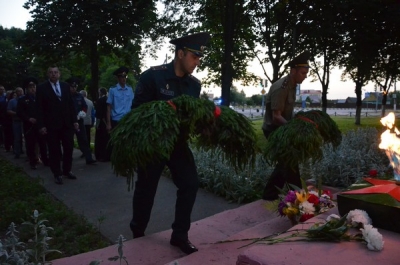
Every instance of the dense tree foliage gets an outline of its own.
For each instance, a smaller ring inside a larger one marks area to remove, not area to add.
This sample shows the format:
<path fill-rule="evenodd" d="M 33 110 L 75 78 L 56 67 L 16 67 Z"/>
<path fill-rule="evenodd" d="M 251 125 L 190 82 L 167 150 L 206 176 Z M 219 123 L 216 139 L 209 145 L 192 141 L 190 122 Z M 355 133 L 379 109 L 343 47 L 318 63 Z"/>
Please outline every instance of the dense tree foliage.
<path fill-rule="evenodd" d="M 48 64 L 58 64 L 63 61 L 63 58 L 72 52 L 85 55 L 90 64 L 91 74 L 90 94 L 95 97 L 99 84 L 99 65 L 101 56 L 114 52 L 119 56 L 123 56 L 126 66 L 133 70 L 137 75 L 140 71 L 139 58 L 142 41 L 146 37 L 151 37 L 152 29 L 156 28 L 156 18 L 154 1 L 144 0 L 116 0 L 112 1 L 86 0 L 62 1 L 30 0 L 25 3 L 24 7 L 31 10 L 33 20 L 27 23 L 26 40 L 30 45 L 32 53 L 43 56 L 47 59 Z"/>
<path fill-rule="evenodd" d="M 29 64 L 29 58 L 27 58 L 23 48 L 27 47 L 21 43 L 21 38 L 23 37 L 24 31 L 16 28 L 6 29 L 0 26 L 0 56 L 1 60 L 0 69 L 0 78 L 1 82 L 0 85 L 2 85 L 8 90 L 14 89 L 19 86 L 22 86 L 22 79 L 27 76 L 27 68 Z"/>
<path fill-rule="evenodd" d="M 249 62 L 253 57 L 254 43 L 252 33 L 247 29 L 251 28 L 251 22 L 250 15 L 244 0 L 204 0 L 200 1 L 188 0 L 178 0 L 170 1 L 162 0 L 164 7 L 163 13 L 161 18 L 165 26 L 164 28 L 166 36 L 175 37 L 180 36 L 190 32 L 205 31 L 209 32 L 212 36 L 211 42 L 207 50 L 207 55 L 204 59 L 202 64 L 201 69 L 207 68 L 208 72 L 208 76 L 204 81 L 205 85 L 213 83 L 221 87 L 222 105 L 229 105 L 231 100 L 229 94 L 234 80 L 242 82 L 244 84 L 252 84 L 257 80 L 255 76 L 248 72 L 247 67 Z"/>

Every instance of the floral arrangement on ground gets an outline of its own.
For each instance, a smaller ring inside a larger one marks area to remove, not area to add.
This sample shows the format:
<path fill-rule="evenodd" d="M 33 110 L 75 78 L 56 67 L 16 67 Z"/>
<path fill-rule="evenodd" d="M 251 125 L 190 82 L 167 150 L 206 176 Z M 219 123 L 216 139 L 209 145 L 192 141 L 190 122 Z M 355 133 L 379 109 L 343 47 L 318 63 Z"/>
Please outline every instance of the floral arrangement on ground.
<path fill-rule="evenodd" d="M 239 248 L 243 248 L 253 244 L 265 244 L 270 245 L 287 242 L 306 241 L 334 242 L 349 241 L 357 241 L 366 245 L 369 250 L 374 251 L 381 251 L 384 246 L 383 236 L 379 233 L 377 229 L 372 226 L 372 220 L 364 210 L 355 209 L 355 210 L 350 211 L 345 215 L 341 217 L 335 214 L 329 215 L 324 222 L 317 222 L 307 229 L 291 229 L 282 233 L 275 234 L 260 238 L 249 238 L 237 240 L 230 240 L 220 241 L 216 243 L 227 243 L 237 241 L 253 241 L 250 243 L 242 246 Z"/>
<path fill-rule="evenodd" d="M 367 249 L 374 251 L 381 251 L 384 245 L 383 236 L 379 233 L 377 229 L 372 226 L 372 220 L 364 210 L 356 209 L 341 217 L 335 214 L 329 215 L 324 222 L 318 222 L 313 224 L 310 228 L 306 229 L 289 230 L 279 235 L 275 235 L 255 240 L 251 244 L 255 243 L 272 244 L 297 241 L 329 241 L 333 242 L 348 241 L 359 241 L 367 245 Z M 362 233 L 351 233 L 350 228 L 354 228 Z"/>
<path fill-rule="evenodd" d="M 276 211 L 277 211 L 280 216 L 289 218 L 293 225 L 297 224 L 299 222 L 304 222 L 313 217 L 322 213 L 323 213 L 336 206 L 336 205 L 333 201 L 333 196 L 329 190 L 325 190 L 317 189 L 313 186 L 309 186 L 305 188 L 301 189 L 293 185 L 288 185 L 282 190 L 278 200 L 272 203 L 268 203 L 266 207 Z M 302 185 L 305 187 L 305 184 Z"/>

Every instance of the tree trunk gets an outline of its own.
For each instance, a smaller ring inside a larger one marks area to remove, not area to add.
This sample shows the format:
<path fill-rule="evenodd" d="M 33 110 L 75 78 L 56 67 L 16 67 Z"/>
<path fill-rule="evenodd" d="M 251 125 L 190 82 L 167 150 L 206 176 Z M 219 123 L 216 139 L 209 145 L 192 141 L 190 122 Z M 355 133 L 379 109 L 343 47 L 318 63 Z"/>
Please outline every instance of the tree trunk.
<path fill-rule="evenodd" d="M 88 91 L 92 101 L 96 100 L 98 98 L 99 78 L 99 55 L 97 47 L 97 40 L 91 40 L 90 43 L 90 53 L 91 73 L 91 81 L 89 87 L 89 91 Z"/>
<path fill-rule="evenodd" d="M 322 92 L 322 110 L 325 114 L 327 110 L 327 96 L 328 86 L 327 84 L 323 84 L 322 87 L 323 91 Z"/>
<path fill-rule="evenodd" d="M 361 98 L 362 92 L 362 82 L 356 81 L 356 87 L 355 91 L 357 99 L 356 102 L 356 110 L 355 123 L 356 125 L 360 125 L 362 123 L 360 122 L 361 116 L 362 102 Z"/>
<path fill-rule="evenodd" d="M 384 117 L 385 115 L 387 100 L 387 94 L 385 90 L 384 92 L 386 93 L 383 93 L 383 95 L 381 105 L 381 117 Z"/>
<path fill-rule="evenodd" d="M 225 46 L 222 65 L 221 74 L 221 78 L 222 92 L 221 90 L 222 105 L 229 106 L 230 104 L 230 91 L 232 84 L 233 76 L 232 78 L 233 73 L 232 68 L 232 56 L 234 41 L 233 39 L 234 31 L 233 19 L 234 15 L 234 7 L 235 1 L 229 0 L 225 0 L 226 7 L 224 33 L 223 32 Z"/>

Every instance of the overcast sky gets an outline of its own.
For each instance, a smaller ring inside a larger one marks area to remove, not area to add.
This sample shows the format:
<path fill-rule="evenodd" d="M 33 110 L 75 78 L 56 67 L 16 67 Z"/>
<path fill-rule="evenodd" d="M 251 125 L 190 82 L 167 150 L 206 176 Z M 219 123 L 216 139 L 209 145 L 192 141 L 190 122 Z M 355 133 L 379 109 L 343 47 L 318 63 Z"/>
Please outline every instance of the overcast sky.
<path fill-rule="evenodd" d="M 16 27 L 22 29 L 26 29 L 26 22 L 31 19 L 29 12 L 22 7 L 26 0 L 0 0 L 0 25 L 6 28 Z M 355 88 L 355 84 L 351 81 L 344 82 L 340 81 L 341 70 L 337 69 L 331 72 L 330 87 L 328 91 L 328 99 L 343 99 L 349 97 L 356 97 L 354 92 Z M 168 50 L 168 44 L 166 43 L 160 51 L 159 59 L 155 60 L 148 58 L 147 57 L 144 63 L 144 70 L 151 66 L 158 65 L 163 63 L 167 53 L 170 57 L 172 55 Z M 305 80 L 301 86 L 301 90 L 306 89 L 322 90 L 321 86 L 319 82 L 310 82 L 311 78 L 310 77 Z M 243 87 L 238 84 L 235 84 L 240 90 L 243 89 L 247 96 L 261 93 L 261 88 L 257 86 L 255 87 Z M 261 68 L 256 61 L 249 68 L 252 72 L 261 77 L 262 77 L 263 73 Z M 220 96 L 221 93 L 220 88 L 210 87 L 212 88 L 202 88 L 204 90 L 213 92 L 215 96 Z M 373 92 L 375 86 L 371 83 L 364 88 L 364 91 Z M 204 72 L 198 72 L 193 74 L 200 79 L 207 74 Z"/>

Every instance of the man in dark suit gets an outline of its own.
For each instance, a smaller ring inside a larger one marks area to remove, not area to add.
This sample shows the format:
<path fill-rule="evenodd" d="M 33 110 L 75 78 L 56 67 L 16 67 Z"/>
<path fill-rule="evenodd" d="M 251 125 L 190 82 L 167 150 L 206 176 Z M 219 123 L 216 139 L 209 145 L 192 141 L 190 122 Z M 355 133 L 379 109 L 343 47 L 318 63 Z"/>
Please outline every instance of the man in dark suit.
<path fill-rule="evenodd" d="M 45 136 L 48 143 L 49 153 L 49 159 L 50 167 L 55 179 L 55 183 L 60 185 L 63 184 L 63 175 L 70 179 L 76 179 L 76 176 L 71 172 L 72 164 L 74 130 L 79 130 L 79 126 L 77 120 L 77 116 L 70 93 L 70 88 L 67 83 L 59 81 L 60 75 L 59 69 L 55 66 L 48 67 L 48 80 L 38 86 L 36 93 L 37 111 L 37 122 L 40 133 Z M 61 157 L 62 153 L 62 168 L 60 164 Z"/>

